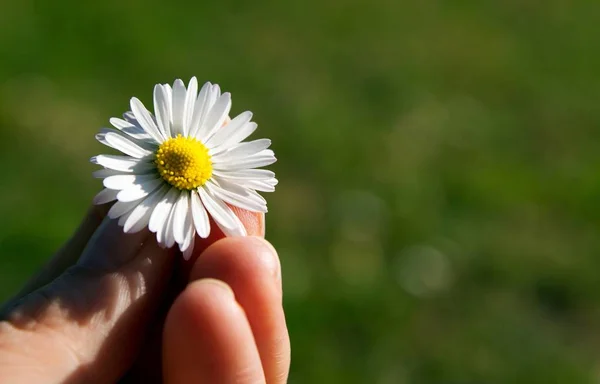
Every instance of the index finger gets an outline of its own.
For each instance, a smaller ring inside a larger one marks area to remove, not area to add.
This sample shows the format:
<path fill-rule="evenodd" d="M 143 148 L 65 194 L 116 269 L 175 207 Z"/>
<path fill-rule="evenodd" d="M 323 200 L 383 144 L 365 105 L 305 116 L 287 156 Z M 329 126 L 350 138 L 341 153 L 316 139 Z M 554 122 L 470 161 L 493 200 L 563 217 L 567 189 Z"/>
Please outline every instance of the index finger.
<path fill-rule="evenodd" d="M 73 235 L 56 253 L 25 285 L 11 301 L 11 302 L 20 298 L 51 282 L 59 276 L 71 266 L 75 264 L 90 239 L 105 217 L 109 209 L 111 204 L 106 204 L 102 205 L 92 205 L 88 210 L 83 220 Z"/>
<path fill-rule="evenodd" d="M 199 256 L 211 245 L 221 239 L 226 237 L 216 224 L 212 218 L 210 218 L 211 233 L 208 237 L 204 239 L 197 236 L 195 240 L 195 247 L 192 255 L 188 261 L 180 257 L 177 273 L 177 281 L 183 285 L 187 284 L 191 271 Z M 265 232 L 265 214 L 261 213 L 248 211 L 234 206 L 229 206 L 240 220 L 246 229 L 248 236 L 255 236 L 264 238 Z"/>

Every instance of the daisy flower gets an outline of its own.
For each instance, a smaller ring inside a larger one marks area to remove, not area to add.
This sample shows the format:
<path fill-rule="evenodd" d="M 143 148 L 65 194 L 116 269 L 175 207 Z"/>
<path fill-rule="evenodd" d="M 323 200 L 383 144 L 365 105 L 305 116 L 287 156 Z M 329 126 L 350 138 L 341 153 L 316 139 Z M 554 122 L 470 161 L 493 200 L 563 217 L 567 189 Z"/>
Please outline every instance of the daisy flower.
<path fill-rule="evenodd" d="M 247 111 L 230 120 L 231 94 L 222 92 L 217 84 L 206 83 L 199 92 L 196 77 L 190 80 L 187 89 L 181 80 L 176 80 L 173 85 L 157 84 L 153 92 L 154 115 L 135 97 L 130 100 L 131 111 L 124 113 L 123 119 L 115 118 L 109 119 L 114 128 L 104 128 L 96 137 L 99 142 L 120 151 L 123 155 L 99 155 L 92 158 L 92 162 L 105 168 L 94 173 L 95 177 L 103 179 L 104 188 L 94 199 L 94 203 L 103 204 L 116 200 L 108 213 L 109 218 L 118 219 L 126 233 L 133 233 L 148 227 L 156 236 L 158 243 L 165 247 L 172 247 L 176 242 L 186 259 L 191 255 L 196 234 L 202 238 L 208 237 L 211 231 L 209 216 L 226 236 L 246 236 L 245 227 L 232 210 L 232 206 L 255 212 L 267 213 L 266 200 L 256 192 L 273 192 L 277 181 L 273 172 L 260 168 L 274 163 L 276 159 L 272 150 L 268 149 L 271 143 L 268 138 L 242 142 L 257 129 L 257 124 L 251 121 L 252 113 Z"/>

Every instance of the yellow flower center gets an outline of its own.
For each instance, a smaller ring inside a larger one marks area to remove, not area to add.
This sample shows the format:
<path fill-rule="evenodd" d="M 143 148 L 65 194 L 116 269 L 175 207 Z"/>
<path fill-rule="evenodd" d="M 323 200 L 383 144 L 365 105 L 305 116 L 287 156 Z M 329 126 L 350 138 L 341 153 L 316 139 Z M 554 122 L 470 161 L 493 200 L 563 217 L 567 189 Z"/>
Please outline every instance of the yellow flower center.
<path fill-rule="evenodd" d="M 162 178 L 173 186 L 181 190 L 191 190 L 196 188 L 205 184 L 212 174 L 212 167 L 211 158 L 206 147 L 199 141 L 194 138 L 178 136 L 176 138 L 172 138 L 162 143 L 156 153 L 156 158 L 155 162 Z"/>

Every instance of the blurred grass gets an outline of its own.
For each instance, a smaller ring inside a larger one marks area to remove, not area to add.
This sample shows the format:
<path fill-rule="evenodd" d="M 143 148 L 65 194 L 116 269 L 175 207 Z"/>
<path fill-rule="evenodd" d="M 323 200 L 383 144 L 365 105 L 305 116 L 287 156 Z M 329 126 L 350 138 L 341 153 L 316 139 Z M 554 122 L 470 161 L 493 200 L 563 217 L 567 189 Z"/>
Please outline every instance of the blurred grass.
<path fill-rule="evenodd" d="M 285 301 L 293 347 L 292 383 L 596 383 L 600 374 L 600 287 L 599 283 L 600 167 L 600 50 L 598 46 L 600 3 L 588 1 L 441 1 L 239 1 L 172 3 L 133 0 L 86 3 L 68 0 L 48 3 L 27 0 L 0 4 L 0 163 L 2 167 L 0 209 L 0 299 L 9 297 L 71 233 L 100 184 L 91 178 L 88 158 L 104 150 L 92 138 L 98 129 L 125 110 L 133 94 L 150 104 L 152 84 L 193 76 L 218 83 L 233 94 L 233 114 L 252 109 L 263 136 L 272 138 L 279 161 L 274 167 L 281 182 L 277 192 L 269 196 L 268 237 L 280 251 L 284 270 Z"/>

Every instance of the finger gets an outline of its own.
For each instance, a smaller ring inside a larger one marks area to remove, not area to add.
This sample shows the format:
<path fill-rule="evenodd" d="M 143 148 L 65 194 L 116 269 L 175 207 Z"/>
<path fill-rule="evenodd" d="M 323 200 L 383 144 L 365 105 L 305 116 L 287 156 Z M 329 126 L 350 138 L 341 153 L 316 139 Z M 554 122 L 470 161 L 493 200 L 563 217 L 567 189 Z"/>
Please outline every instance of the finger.
<path fill-rule="evenodd" d="M 236 301 L 230 288 L 222 282 L 210 279 L 205 279 L 192 282 L 176 300 L 169 313 L 165 325 L 163 351 L 164 379 L 167 384 L 208 383 L 221 383 L 252 384 L 265 382 L 264 374 L 251 330 L 243 310 Z"/>
<path fill-rule="evenodd" d="M 254 237 L 240 237 L 223 239 L 209 247 L 198 259 L 190 275 L 191 280 L 206 278 L 214 278 L 225 282 L 234 290 L 237 300 L 244 309 L 253 333 L 261 359 L 266 378 L 269 384 L 286 383 L 290 362 L 290 343 L 282 305 L 281 274 L 280 264 L 277 254 L 272 246 L 262 238 Z"/>
<path fill-rule="evenodd" d="M 177 271 L 178 279 L 182 286 L 186 285 L 189 279 L 189 275 L 197 259 L 209 246 L 217 241 L 226 237 L 216 224 L 212 218 L 210 218 L 210 224 L 211 232 L 208 238 L 204 239 L 197 236 L 196 239 L 193 253 L 189 260 L 179 259 Z M 232 211 L 236 214 L 244 226 L 248 235 L 264 237 L 265 231 L 265 214 L 261 213 L 248 211 L 231 205 Z"/>
<path fill-rule="evenodd" d="M 161 356 L 164 322 L 171 305 L 177 296 L 184 290 L 188 283 L 190 271 L 197 256 L 211 244 L 225 236 L 220 230 L 214 221 L 211 221 L 211 236 L 207 239 L 196 238 L 194 253 L 191 260 L 184 260 L 182 256 L 176 257 L 174 276 L 165 292 L 166 297 L 154 320 L 153 326 L 146 334 L 146 339 L 141 351 L 133 366 L 128 372 L 124 382 L 134 382 L 153 383 L 162 378 L 162 371 Z M 264 235 L 264 214 L 246 211 L 235 207 L 231 207 L 246 228 L 247 233 L 255 235 Z"/>
<path fill-rule="evenodd" d="M 145 231 L 132 235 L 124 234 L 115 221 L 106 219 L 92 238 L 79 262 L 50 284 L 21 299 L 0 327 L 0 377 L 19 377 L 11 382 L 44 382 L 103 383 L 116 381 L 132 363 L 170 274 L 174 252 L 160 248 L 151 234 Z M 12 367 L 19 367 L 17 372 L 11 371 Z M 36 369 L 24 370 L 23 366 Z"/>
<path fill-rule="evenodd" d="M 108 211 L 110 205 L 106 204 L 101 206 L 94 205 L 88 209 L 88 211 L 75 233 L 57 252 L 54 256 L 34 277 L 29 280 L 20 292 L 16 295 L 15 299 L 22 297 L 31 292 L 51 282 L 77 261 L 88 242 L 91 237 L 102 222 Z"/>
<path fill-rule="evenodd" d="M 238 207 L 231 206 L 232 211 L 236 214 L 243 224 L 246 229 L 247 234 L 250 236 L 255 236 L 264 237 L 265 233 L 265 214 L 263 213 L 254 212 L 242 209 Z"/>

